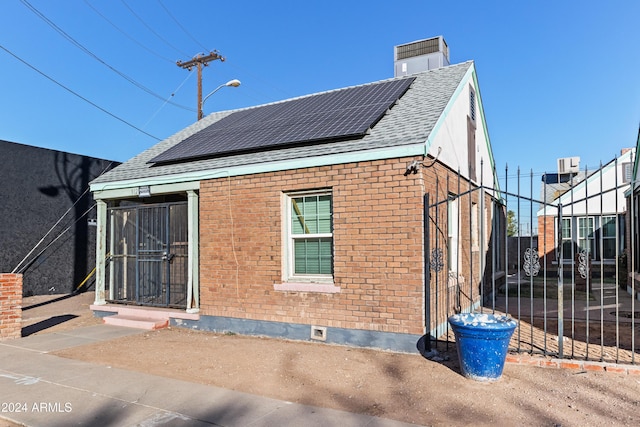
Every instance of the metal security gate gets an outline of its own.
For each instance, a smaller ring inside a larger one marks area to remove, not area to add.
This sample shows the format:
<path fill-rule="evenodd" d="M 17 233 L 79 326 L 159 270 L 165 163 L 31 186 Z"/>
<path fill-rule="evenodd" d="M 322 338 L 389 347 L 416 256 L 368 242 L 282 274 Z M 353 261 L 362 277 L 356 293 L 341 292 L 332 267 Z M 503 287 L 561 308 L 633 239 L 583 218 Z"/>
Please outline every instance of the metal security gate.
<path fill-rule="evenodd" d="M 163 307 L 185 307 L 187 291 L 187 264 L 188 260 L 187 245 L 187 203 L 174 203 L 134 206 L 110 209 L 110 244 L 111 261 L 109 269 L 109 294 L 110 302 L 114 302 Z"/>
<path fill-rule="evenodd" d="M 640 330 L 636 308 L 634 282 L 627 283 L 627 253 L 635 242 L 626 242 L 625 213 L 619 208 L 624 201 L 621 195 L 629 184 L 616 181 L 605 186 L 607 168 L 601 165 L 599 171 L 583 173 L 583 188 L 577 178 L 560 197 L 549 197 L 547 175 L 543 175 L 540 188 L 535 187 L 533 173 L 523 177 L 519 171 L 511 177 L 506 169 L 499 189 L 470 184 L 458 174 L 436 182 L 436 191 L 425 195 L 425 245 L 426 328 L 430 333 L 430 348 L 450 345 L 454 339 L 447 322 L 449 316 L 461 312 L 507 313 L 517 321 L 518 326 L 510 344 L 510 351 L 558 358 L 618 363 L 638 364 L 640 352 L 635 336 Z M 619 167 L 615 159 L 611 167 Z"/>

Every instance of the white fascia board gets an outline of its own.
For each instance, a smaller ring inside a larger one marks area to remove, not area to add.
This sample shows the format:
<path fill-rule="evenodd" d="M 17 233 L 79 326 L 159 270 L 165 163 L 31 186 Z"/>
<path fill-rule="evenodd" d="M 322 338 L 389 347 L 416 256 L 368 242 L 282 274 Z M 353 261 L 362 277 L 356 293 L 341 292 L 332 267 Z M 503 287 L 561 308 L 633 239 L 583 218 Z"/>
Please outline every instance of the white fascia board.
<path fill-rule="evenodd" d="M 454 105 L 457 99 L 461 94 L 473 73 L 474 68 L 473 63 L 467 71 L 461 80 L 458 86 L 451 97 L 449 99 L 442 113 L 436 122 L 427 139 L 424 148 L 424 155 L 426 156 L 433 142 L 443 125 L 447 117 Z"/>
<path fill-rule="evenodd" d="M 415 142 L 411 144 L 370 150 L 304 158 L 291 159 L 283 161 L 259 163 L 221 169 L 216 169 L 144 178 L 92 184 L 90 188 L 96 198 L 103 198 L 107 199 L 125 197 L 137 197 L 139 186 L 150 186 L 151 194 L 166 193 L 170 186 L 175 186 L 176 191 L 185 191 L 191 189 L 199 189 L 199 181 L 223 177 L 249 175 L 254 174 L 349 163 L 415 156 L 424 154 L 425 150 L 424 142 Z"/>
<path fill-rule="evenodd" d="M 482 126 L 482 128 L 487 146 L 486 148 L 489 156 L 491 170 L 493 171 L 494 181 L 494 188 L 500 191 L 499 184 L 499 180 L 497 174 L 497 170 L 494 157 L 488 130 L 481 94 L 476 71 L 475 70 L 475 64 L 472 68 L 472 75 L 476 92 L 476 96 L 479 108 L 479 115 Z"/>
<path fill-rule="evenodd" d="M 111 199 L 135 198 L 140 197 L 139 192 L 141 186 L 148 187 L 149 193 L 151 195 L 170 194 L 199 190 L 200 181 L 192 181 L 188 182 L 168 183 L 164 184 L 154 183 L 155 184 L 140 183 L 139 185 L 119 188 L 106 188 L 99 190 L 94 190 L 93 195 L 95 199 L 100 199 L 104 200 Z"/>
<path fill-rule="evenodd" d="M 553 205 L 550 206 L 548 205 L 543 208 L 539 210 L 538 210 L 536 215 L 537 217 L 544 216 L 557 216 L 557 206 Z"/>

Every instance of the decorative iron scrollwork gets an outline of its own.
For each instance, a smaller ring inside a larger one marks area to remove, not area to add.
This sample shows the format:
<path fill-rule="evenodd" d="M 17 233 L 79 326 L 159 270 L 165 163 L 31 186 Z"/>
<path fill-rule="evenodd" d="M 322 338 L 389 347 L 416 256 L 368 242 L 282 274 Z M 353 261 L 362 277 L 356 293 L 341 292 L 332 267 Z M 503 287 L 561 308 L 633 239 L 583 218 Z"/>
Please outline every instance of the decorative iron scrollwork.
<path fill-rule="evenodd" d="M 438 272 L 442 271 L 444 267 L 443 254 L 443 250 L 439 248 L 435 248 L 431 253 L 430 266 L 433 271 Z"/>
<path fill-rule="evenodd" d="M 580 275 L 582 279 L 586 279 L 588 274 L 588 259 L 589 255 L 587 250 L 585 249 L 579 251 L 578 256 L 578 272 Z"/>
<path fill-rule="evenodd" d="M 524 255 L 524 260 L 523 269 L 526 275 L 530 277 L 538 275 L 540 269 L 539 256 L 536 248 L 526 248 Z"/>

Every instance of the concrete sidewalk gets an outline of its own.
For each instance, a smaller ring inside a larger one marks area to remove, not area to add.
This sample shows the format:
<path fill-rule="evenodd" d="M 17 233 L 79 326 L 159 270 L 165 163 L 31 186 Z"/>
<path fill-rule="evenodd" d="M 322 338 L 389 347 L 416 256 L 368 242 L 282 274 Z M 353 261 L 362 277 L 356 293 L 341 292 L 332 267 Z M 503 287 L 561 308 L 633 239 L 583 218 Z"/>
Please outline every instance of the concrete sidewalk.
<path fill-rule="evenodd" d="M 63 332 L 35 335 L 20 339 L 0 342 L 0 417 L 27 426 L 45 426 L 49 427 L 73 425 L 84 426 L 273 426 L 363 426 L 397 427 L 412 425 L 396 421 L 340 411 L 291 403 L 205 385 L 197 384 L 58 357 L 47 352 L 145 332 L 139 330 L 107 325 L 96 325 Z"/>

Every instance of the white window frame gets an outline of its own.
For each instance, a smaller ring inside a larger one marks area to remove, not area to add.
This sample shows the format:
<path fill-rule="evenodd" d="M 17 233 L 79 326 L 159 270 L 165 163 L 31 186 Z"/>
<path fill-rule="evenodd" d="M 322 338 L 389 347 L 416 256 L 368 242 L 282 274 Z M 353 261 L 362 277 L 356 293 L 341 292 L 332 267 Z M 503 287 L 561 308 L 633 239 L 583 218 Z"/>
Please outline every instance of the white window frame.
<path fill-rule="evenodd" d="M 605 260 L 610 260 L 615 259 L 615 254 L 613 258 L 605 258 L 604 254 L 605 250 L 604 242 L 607 240 L 613 240 L 614 244 L 614 253 L 618 252 L 616 247 L 615 247 L 617 239 L 618 229 L 618 215 L 603 215 L 601 218 L 600 231 L 599 236 L 602 242 L 598 242 L 598 248 L 601 248 L 601 252 L 603 252 L 599 254 L 600 259 Z M 614 232 L 613 236 L 605 236 L 604 229 L 604 225 L 608 219 L 613 219 L 614 225 Z"/>
<path fill-rule="evenodd" d="M 459 224 L 460 220 L 459 213 L 459 201 L 458 197 L 454 195 L 450 195 L 449 198 L 447 212 L 447 220 L 448 240 L 447 244 L 448 254 L 448 269 L 450 274 L 458 275 L 459 263 Z"/>
<path fill-rule="evenodd" d="M 588 217 L 582 216 L 577 218 L 576 231 L 576 240 L 579 251 L 584 250 L 581 246 L 581 241 L 584 241 L 588 243 L 591 241 L 591 245 L 587 245 L 587 249 L 590 256 L 594 259 L 595 255 L 594 252 L 597 247 L 596 245 L 595 230 L 596 232 L 595 223 L 595 218 L 591 216 Z M 587 234 L 589 230 L 589 222 L 590 224 L 592 237 L 582 235 L 581 230 L 580 224 L 582 220 L 587 220 Z"/>
<path fill-rule="evenodd" d="M 574 250 L 573 257 L 577 256 L 578 251 L 582 250 L 579 245 L 584 242 L 588 243 L 589 253 L 592 260 L 597 260 L 610 261 L 616 258 L 605 258 L 604 241 L 614 241 L 614 245 L 618 244 L 619 234 L 619 216 L 615 214 L 609 214 L 600 216 L 585 216 L 565 217 L 561 220 L 569 222 L 570 226 L 567 230 L 570 234 L 566 237 L 562 234 L 562 243 L 570 242 Z M 605 236 L 604 229 L 604 224 L 609 219 L 613 219 L 615 226 L 615 231 L 613 236 Z M 587 223 L 587 232 L 590 225 L 592 234 L 592 237 L 584 236 L 584 230 L 580 230 L 580 223 L 586 221 Z M 571 260 L 572 254 L 566 250 L 562 252 L 564 261 Z M 614 250 L 617 254 L 618 249 Z"/>
<path fill-rule="evenodd" d="M 479 241 L 480 237 L 479 224 L 479 208 L 478 203 L 472 202 L 471 211 L 471 248 L 472 252 L 478 252 L 480 249 Z"/>
<path fill-rule="evenodd" d="M 333 270 L 335 261 L 333 257 L 334 240 L 333 227 L 333 193 L 331 189 L 317 190 L 300 192 L 284 193 L 282 200 L 284 216 L 282 221 L 283 237 L 283 283 L 275 286 L 276 290 L 290 291 L 321 292 L 328 292 L 330 293 L 339 292 L 339 288 L 333 286 L 334 280 L 333 274 L 295 274 L 295 257 L 294 244 L 295 240 L 305 238 L 330 238 L 332 242 L 332 272 Z M 325 196 L 326 194 L 332 197 L 332 229 L 330 233 L 312 233 L 298 235 L 293 234 L 292 225 L 292 219 L 294 216 L 292 199 L 300 197 L 317 196 Z"/>
<path fill-rule="evenodd" d="M 560 244 L 563 248 L 562 255 L 564 260 L 570 260 L 577 255 L 574 250 L 573 230 L 573 217 L 563 217 L 561 222 L 568 222 L 568 228 L 566 228 L 560 223 L 560 230 L 561 240 Z M 569 250 L 565 250 L 564 244 L 569 242 Z M 565 237 L 564 230 L 568 230 L 568 237 Z"/>

